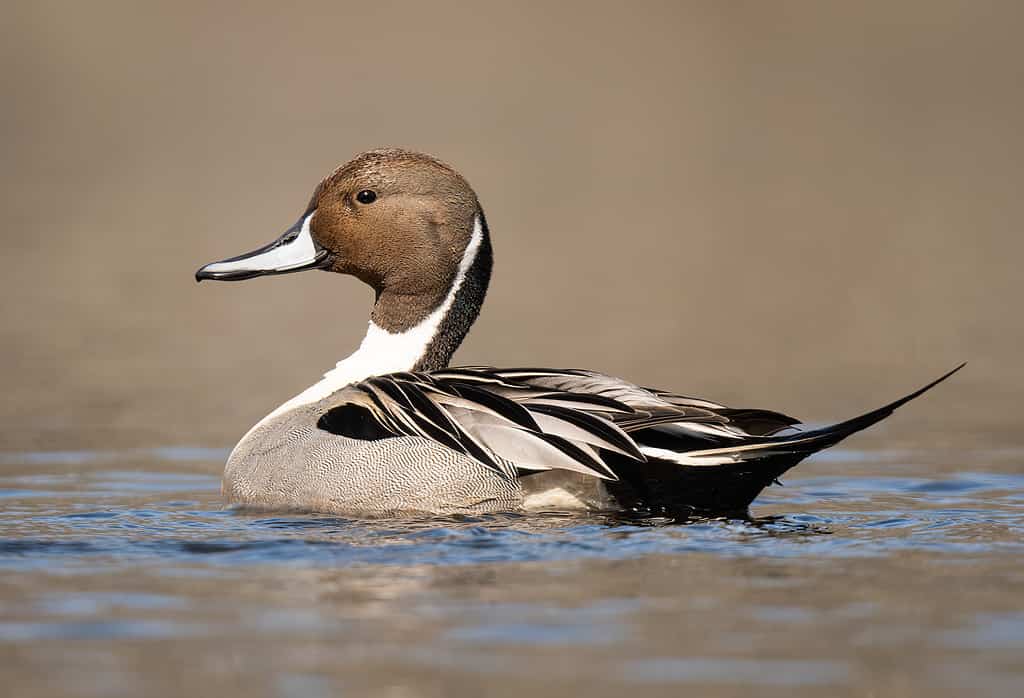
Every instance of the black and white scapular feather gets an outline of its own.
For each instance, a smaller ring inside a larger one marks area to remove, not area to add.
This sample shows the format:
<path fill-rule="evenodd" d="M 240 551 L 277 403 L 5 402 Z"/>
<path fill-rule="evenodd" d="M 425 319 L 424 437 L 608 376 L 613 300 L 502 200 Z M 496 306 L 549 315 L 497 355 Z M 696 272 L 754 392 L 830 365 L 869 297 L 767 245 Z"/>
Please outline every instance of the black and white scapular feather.
<path fill-rule="evenodd" d="M 406 372 L 373 377 L 345 388 L 332 399 L 341 404 L 324 412 L 317 425 L 320 429 L 350 438 L 369 439 L 409 436 L 427 438 L 476 460 L 508 479 L 523 478 L 539 471 L 562 469 L 601 479 L 619 505 L 635 511 L 687 513 L 742 512 L 762 490 L 803 459 L 875 423 L 960 370 L 964 363 L 927 385 L 878 409 L 830 426 L 810 428 L 791 416 L 768 410 L 731 408 L 712 402 L 641 387 L 595 372 L 573 369 L 465 367 L 426 372 Z"/>

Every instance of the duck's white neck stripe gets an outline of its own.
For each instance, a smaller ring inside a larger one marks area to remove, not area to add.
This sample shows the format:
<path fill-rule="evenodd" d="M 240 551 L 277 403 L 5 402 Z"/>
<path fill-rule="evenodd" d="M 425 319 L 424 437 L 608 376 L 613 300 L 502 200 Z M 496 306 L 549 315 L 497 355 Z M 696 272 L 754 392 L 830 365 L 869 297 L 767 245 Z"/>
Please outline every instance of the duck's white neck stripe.
<path fill-rule="evenodd" d="M 391 333 L 370 321 L 366 334 L 359 347 L 353 354 L 341 361 L 317 383 L 279 407 L 264 420 L 301 405 L 315 402 L 346 386 L 372 376 L 411 370 L 423 356 L 437 334 L 441 324 L 453 305 L 455 298 L 476 258 L 484 236 L 482 220 L 478 214 L 474 221 L 473 232 L 462 258 L 451 288 L 441 304 L 417 325 L 403 332 Z"/>

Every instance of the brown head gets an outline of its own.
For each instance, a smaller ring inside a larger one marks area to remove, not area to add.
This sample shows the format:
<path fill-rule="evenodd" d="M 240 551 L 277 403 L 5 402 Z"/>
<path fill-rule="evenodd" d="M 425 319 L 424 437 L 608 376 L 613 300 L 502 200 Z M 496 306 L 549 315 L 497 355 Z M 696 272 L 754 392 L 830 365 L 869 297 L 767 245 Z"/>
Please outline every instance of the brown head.
<path fill-rule="evenodd" d="M 442 358 L 445 364 L 477 315 L 485 293 L 491 270 L 490 245 L 482 211 L 471 187 L 455 170 L 430 156 L 399 149 L 385 149 L 366 152 L 335 170 L 316 187 L 309 205 L 296 224 L 269 245 L 249 253 L 202 267 L 196 274 L 197 279 L 233 280 L 318 269 L 353 275 L 374 288 L 377 298 L 371 318 L 375 325 L 391 334 L 403 333 L 423 322 L 450 299 L 445 331 L 438 334 L 439 352 L 419 367 L 433 368 Z"/>

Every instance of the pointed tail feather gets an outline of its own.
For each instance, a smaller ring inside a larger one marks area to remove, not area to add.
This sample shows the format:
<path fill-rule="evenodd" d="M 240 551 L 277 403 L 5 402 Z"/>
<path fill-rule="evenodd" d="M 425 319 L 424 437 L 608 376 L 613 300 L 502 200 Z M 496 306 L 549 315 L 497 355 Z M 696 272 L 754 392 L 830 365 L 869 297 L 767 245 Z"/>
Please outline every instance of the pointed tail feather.
<path fill-rule="evenodd" d="M 732 456 L 736 461 L 749 461 L 784 454 L 801 454 L 805 456 L 840 442 L 847 437 L 872 425 L 891 415 L 893 411 L 944 381 L 967 365 L 965 361 L 945 374 L 921 388 L 899 399 L 864 414 L 839 423 L 816 429 L 788 435 L 765 437 L 745 442 L 741 445 L 687 452 L 687 456 L 692 458 Z"/>
<path fill-rule="evenodd" d="M 614 467 L 621 481 L 605 483 L 611 493 L 625 508 L 641 512 L 661 512 L 684 516 L 728 513 L 743 513 L 763 489 L 811 454 L 833 445 L 889 416 L 893 411 L 947 379 L 967 364 L 961 364 L 936 380 L 902 398 L 852 419 L 829 426 L 788 435 L 753 437 L 739 445 L 685 452 L 689 465 L 660 458 L 650 458 L 643 464 L 620 457 Z"/>

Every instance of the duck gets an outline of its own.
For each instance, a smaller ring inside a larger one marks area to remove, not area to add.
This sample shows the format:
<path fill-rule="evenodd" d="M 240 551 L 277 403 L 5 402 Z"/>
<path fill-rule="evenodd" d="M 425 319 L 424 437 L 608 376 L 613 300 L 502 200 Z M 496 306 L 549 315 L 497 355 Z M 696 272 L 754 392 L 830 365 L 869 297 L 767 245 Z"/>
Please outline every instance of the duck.
<path fill-rule="evenodd" d="M 488 224 L 476 193 L 454 168 L 432 156 L 394 147 L 363 152 L 320 181 L 300 218 L 273 242 L 250 252 L 201 266 L 195 280 L 235 281 L 315 270 L 354 276 L 374 289 L 375 298 L 365 336 L 356 350 L 310 386 L 269 413 L 243 436 L 227 457 L 221 491 L 228 505 L 243 509 L 301 511 L 360 517 L 558 511 L 614 511 L 654 516 L 699 517 L 745 514 L 755 497 L 803 459 L 879 421 L 961 369 L 963 364 L 906 396 L 854 418 L 826 426 L 811 426 L 775 410 L 731 407 L 661 389 L 647 388 L 594 370 L 448 365 L 479 314 L 492 276 L 493 254 Z"/>

